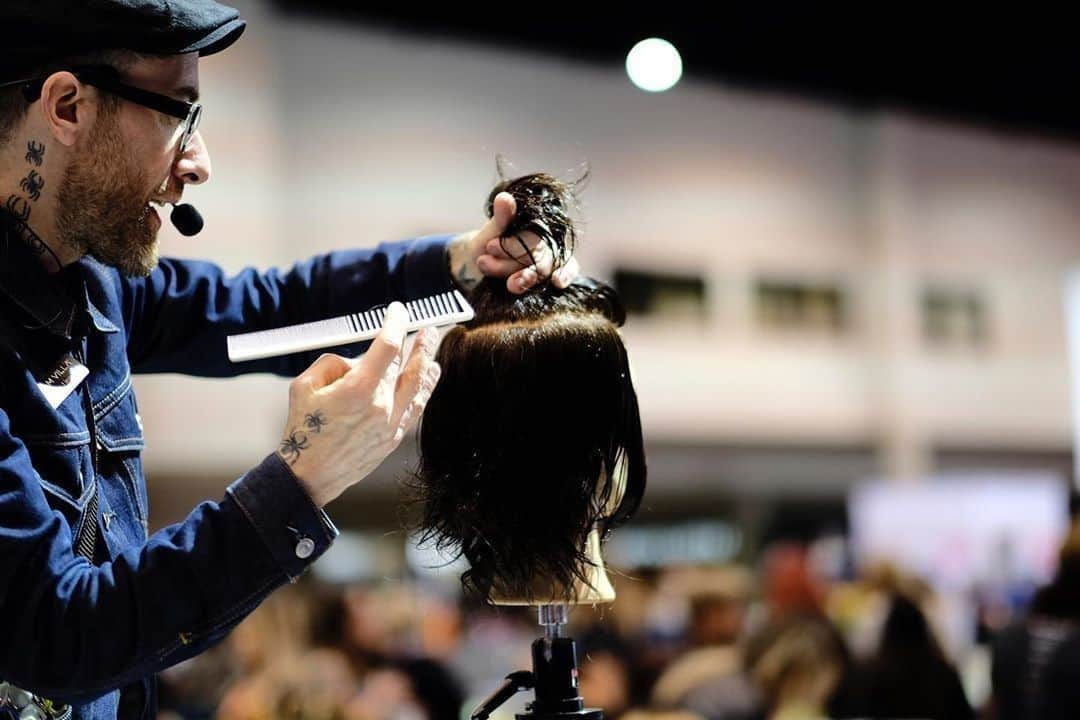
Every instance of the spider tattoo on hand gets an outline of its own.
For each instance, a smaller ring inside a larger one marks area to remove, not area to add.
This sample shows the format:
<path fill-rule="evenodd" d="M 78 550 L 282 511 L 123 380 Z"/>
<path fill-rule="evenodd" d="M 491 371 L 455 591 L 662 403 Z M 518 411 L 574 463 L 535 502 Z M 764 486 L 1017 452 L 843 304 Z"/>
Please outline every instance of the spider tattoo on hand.
<path fill-rule="evenodd" d="M 306 415 L 304 420 L 305 426 L 307 429 L 317 434 L 321 432 L 321 429 L 329 423 L 327 419 L 321 410 L 315 410 L 314 412 Z"/>
<path fill-rule="evenodd" d="M 45 145 L 32 140 L 28 142 L 27 151 L 25 158 L 26 162 L 40 168 L 43 163 L 43 158 L 45 151 Z"/>
<path fill-rule="evenodd" d="M 31 200 L 36 201 L 40 198 L 41 192 L 45 185 L 45 181 L 35 170 L 31 170 L 27 176 L 20 181 L 20 188 L 27 193 Z"/>
<path fill-rule="evenodd" d="M 279 448 L 279 452 L 283 455 L 289 464 L 293 465 L 300 455 L 302 451 L 309 448 L 309 442 L 307 436 L 293 429 L 287 438 L 283 439 Z"/>

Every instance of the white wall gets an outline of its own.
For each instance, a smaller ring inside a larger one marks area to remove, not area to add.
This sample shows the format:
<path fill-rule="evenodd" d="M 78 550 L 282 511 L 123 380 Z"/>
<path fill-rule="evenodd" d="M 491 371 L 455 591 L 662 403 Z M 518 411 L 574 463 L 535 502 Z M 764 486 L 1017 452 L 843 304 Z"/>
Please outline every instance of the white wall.
<path fill-rule="evenodd" d="M 706 274 L 712 314 L 703 328 L 635 320 L 626 328 L 647 430 L 651 438 L 712 441 L 883 443 L 895 451 L 897 471 L 919 469 L 919 454 L 936 442 L 997 443 L 1027 447 L 1067 447 L 1070 432 L 1061 281 L 1066 267 L 1080 262 L 1080 153 L 1077 148 L 890 115 L 858 115 L 794 98 L 734 91 L 688 77 L 669 94 L 646 94 L 631 87 L 622 71 L 330 23 L 279 19 L 254 0 L 239 3 L 251 25 L 234 49 L 203 61 L 204 133 L 215 161 L 215 181 L 188 193 L 207 217 L 207 230 L 194 240 L 165 233 L 165 253 L 216 259 L 228 268 L 283 264 L 323 250 L 479 226 L 498 151 L 506 154 L 522 172 L 542 169 L 567 175 L 588 161 L 594 176 L 583 196 L 586 226 L 579 254 L 587 271 L 604 277 L 617 264 Z M 286 409 L 286 381 L 268 378 L 200 382 L 171 376 L 136 379 L 149 445 L 149 472 L 236 475 L 275 447 Z M 840 279 L 853 293 L 856 329 L 845 339 L 773 337 L 754 325 L 749 292 L 762 273 Z M 982 353 L 930 353 L 919 338 L 918 291 L 928 279 L 967 283 L 987 292 L 992 342 Z"/>

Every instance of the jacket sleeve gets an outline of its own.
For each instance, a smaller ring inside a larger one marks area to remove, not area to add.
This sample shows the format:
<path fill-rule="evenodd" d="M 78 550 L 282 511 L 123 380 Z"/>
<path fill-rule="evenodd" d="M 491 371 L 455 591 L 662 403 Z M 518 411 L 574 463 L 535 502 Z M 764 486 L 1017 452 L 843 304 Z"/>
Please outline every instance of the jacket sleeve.
<path fill-rule="evenodd" d="M 408 300 L 449 290 L 452 286 L 445 251 L 451 236 L 443 235 L 380 245 L 373 249 L 336 252 L 318 256 L 284 272 L 272 270 L 263 274 L 249 268 L 230 278 L 212 263 L 164 259 L 147 278 L 115 278 L 120 285 L 121 309 L 128 336 L 128 357 L 134 373 L 173 372 L 212 377 L 222 377 L 263 371 L 292 377 L 304 370 L 322 351 L 231 364 L 226 355 L 226 339 L 228 335 L 333 317 L 363 310 L 395 300 Z M 340 354 L 356 355 L 365 345 L 358 344 L 334 350 Z"/>
<path fill-rule="evenodd" d="M 201 503 L 184 521 L 153 534 L 145 545 L 129 549 L 110 562 L 97 567 L 72 551 L 72 531 L 62 515 L 50 509 L 25 445 L 11 433 L 8 415 L 0 409 L 0 585 L 0 617 L 3 623 L 3 640 L 0 644 L 0 678 L 54 700 L 70 702 L 93 698 L 193 656 L 218 641 L 276 587 L 296 577 L 328 548 L 338 531 L 302 490 L 286 464 L 274 453 L 231 485 L 221 501 Z"/>

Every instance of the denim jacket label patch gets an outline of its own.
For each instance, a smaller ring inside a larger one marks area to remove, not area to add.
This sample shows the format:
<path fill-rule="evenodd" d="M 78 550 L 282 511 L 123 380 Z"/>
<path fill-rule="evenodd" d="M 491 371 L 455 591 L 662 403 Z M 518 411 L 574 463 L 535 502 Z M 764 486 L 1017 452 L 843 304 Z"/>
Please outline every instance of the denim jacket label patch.
<path fill-rule="evenodd" d="M 42 382 L 37 383 L 39 389 L 54 410 L 89 376 L 89 369 L 68 353 Z"/>

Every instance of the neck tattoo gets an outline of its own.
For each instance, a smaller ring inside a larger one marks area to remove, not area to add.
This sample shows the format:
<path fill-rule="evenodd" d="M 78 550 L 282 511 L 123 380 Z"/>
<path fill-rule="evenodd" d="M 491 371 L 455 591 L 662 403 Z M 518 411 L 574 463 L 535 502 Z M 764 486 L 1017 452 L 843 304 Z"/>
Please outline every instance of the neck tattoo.
<path fill-rule="evenodd" d="M 63 266 L 53 250 L 29 227 L 33 204 L 38 201 L 45 186 L 45 179 L 34 169 L 43 165 L 46 148 L 45 143 L 29 140 L 25 160 L 31 168 L 21 181 L 19 187 L 24 194 L 11 194 L 5 202 L 4 207 L 11 216 L 14 222 L 11 223 L 14 235 L 36 255 L 43 258 L 47 253 L 58 272 Z"/>

